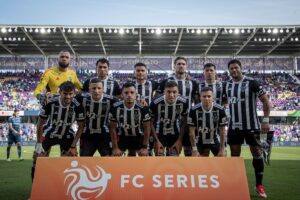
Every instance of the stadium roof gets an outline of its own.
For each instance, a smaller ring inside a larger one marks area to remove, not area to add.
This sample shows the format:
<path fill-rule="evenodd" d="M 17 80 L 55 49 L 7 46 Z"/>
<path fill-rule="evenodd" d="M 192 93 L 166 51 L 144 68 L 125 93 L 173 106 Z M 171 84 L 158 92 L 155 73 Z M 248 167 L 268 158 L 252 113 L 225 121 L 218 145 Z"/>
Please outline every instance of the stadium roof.
<path fill-rule="evenodd" d="M 93 55 L 116 56 L 174 56 L 178 55 L 201 56 L 296 56 L 300 56 L 300 25 L 257 26 L 186 26 L 126 26 L 63 26 L 43 25 L 39 26 L 33 25 L 0 25 L 0 55 L 12 55 L 16 56 L 29 55 L 56 55 L 60 50 L 65 49 L 69 50 L 76 55 Z"/>

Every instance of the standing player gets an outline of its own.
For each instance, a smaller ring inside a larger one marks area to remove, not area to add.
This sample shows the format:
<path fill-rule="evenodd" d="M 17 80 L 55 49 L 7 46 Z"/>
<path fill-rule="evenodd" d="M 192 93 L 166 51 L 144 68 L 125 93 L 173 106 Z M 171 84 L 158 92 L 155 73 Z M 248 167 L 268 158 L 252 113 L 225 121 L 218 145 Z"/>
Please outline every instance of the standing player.
<path fill-rule="evenodd" d="M 191 154 L 194 156 L 199 156 L 199 152 L 201 156 L 209 156 L 210 150 L 216 156 L 225 156 L 225 139 L 226 135 L 225 131 L 225 127 L 227 124 L 227 119 L 225 111 L 219 104 L 213 103 L 213 89 L 210 87 L 203 87 L 200 94 L 200 98 L 201 102 L 193 107 L 190 112 L 188 121 L 190 133 L 190 138 L 192 146 L 193 153 Z M 195 138 L 196 132 L 199 134 L 199 138 L 197 142 Z"/>
<path fill-rule="evenodd" d="M 188 103 L 186 98 L 179 96 L 178 84 L 174 81 L 169 81 L 165 84 L 164 91 L 164 95 L 157 98 L 151 103 L 150 107 L 154 126 L 155 131 L 154 135 L 156 140 L 155 151 L 156 155 L 163 155 L 166 147 L 166 156 L 179 156 L 182 146 L 182 140 L 185 129 L 186 131 L 186 126 L 188 110 Z"/>
<path fill-rule="evenodd" d="M 158 86 L 158 84 L 156 81 L 148 80 L 147 81 L 148 69 L 145 63 L 136 63 L 134 67 L 134 74 L 136 79 L 135 82 L 136 87 L 138 95 L 138 98 L 137 98 L 140 103 L 145 106 L 150 106 L 154 93 Z M 151 133 L 149 140 L 149 154 L 151 157 L 153 153 L 154 142 L 154 138 Z"/>
<path fill-rule="evenodd" d="M 253 157 L 253 161 L 252 163 L 255 170 L 256 182 L 256 187 L 255 189 L 261 198 L 267 198 L 267 196 L 262 185 L 263 174 L 264 170 L 264 164 L 262 152 L 262 148 L 260 144 L 260 133 L 261 129 L 266 134 L 269 130 L 269 122 L 270 106 L 268 98 L 262 87 L 257 81 L 242 74 L 242 66 L 239 60 L 234 59 L 229 62 L 228 65 L 229 72 L 232 78 L 226 84 L 225 93 L 228 98 L 230 115 L 228 135 L 228 143 L 230 146 L 231 152 L 231 156 L 240 156 L 241 150 L 241 146 L 245 141 L 249 145 Z M 257 114 L 257 96 L 263 105 L 263 111 L 264 115 L 261 126 Z"/>
<path fill-rule="evenodd" d="M 20 116 L 19 117 L 19 112 L 18 110 L 14 110 L 13 116 L 9 117 L 8 122 L 9 126 L 8 137 L 7 156 L 7 161 L 11 161 L 10 156 L 10 150 L 13 143 L 15 143 L 17 146 L 19 160 L 22 161 L 23 159 L 21 156 L 21 140 L 20 125 L 22 120 Z"/>
<path fill-rule="evenodd" d="M 37 127 L 37 141 L 33 158 L 32 177 L 34 177 L 34 173 L 36 160 L 38 156 L 49 156 L 50 151 L 52 146 L 59 144 L 60 146 L 62 156 L 77 156 L 77 151 L 76 146 L 77 142 L 81 135 L 83 131 L 84 125 L 84 121 L 85 117 L 83 108 L 75 98 L 73 98 L 75 94 L 75 86 L 72 82 L 68 81 L 63 83 L 59 87 L 59 96 L 53 98 L 48 104 L 44 105 L 40 113 L 38 122 Z M 74 131 L 71 127 L 76 120 L 79 127 L 74 138 Z"/>
<path fill-rule="evenodd" d="M 69 67 L 71 56 L 69 52 L 65 50 L 62 50 L 59 54 L 58 63 L 58 67 L 53 67 L 45 71 L 41 78 L 41 80 L 34 91 L 34 94 L 41 103 L 44 104 L 47 96 L 42 94 L 45 89 L 49 92 L 51 93 L 50 98 L 52 96 L 51 94 L 57 94 L 59 93 L 58 88 L 63 82 L 70 81 L 76 85 L 77 89 L 82 89 L 82 85 L 80 81 L 78 79 L 75 71 L 71 70 Z"/>
<path fill-rule="evenodd" d="M 109 133 L 108 124 L 108 119 L 109 111 L 112 106 L 118 99 L 103 93 L 103 85 L 100 79 L 96 78 L 90 79 L 89 88 L 89 95 L 83 96 L 79 96 L 82 98 L 79 100 L 85 111 L 86 119 L 84 131 L 80 139 L 80 156 L 93 156 L 97 149 L 101 156 L 110 156 L 112 152 L 111 141 Z"/>
<path fill-rule="evenodd" d="M 126 149 L 130 152 L 129 156 L 136 156 L 136 151 L 141 156 L 147 156 L 148 152 L 147 148 L 148 146 L 150 131 L 150 121 L 151 119 L 148 107 L 144 107 L 136 102 L 136 97 L 137 95 L 135 85 L 134 83 L 128 82 L 123 85 L 122 92 L 122 97 L 123 101 L 115 103 L 111 109 L 110 114 L 110 132 L 112 141 L 113 149 L 113 156 L 122 156 Z M 119 126 L 120 131 L 120 135 L 118 137 L 116 131 Z"/>
<path fill-rule="evenodd" d="M 159 85 L 159 89 L 158 87 L 157 93 L 161 94 L 163 93 L 166 82 L 170 81 L 171 80 L 176 81 L 177 85 L 178 83 L 179 94 L 188 99 L 189 107 L 190 110 L 192 103 L 198 103 L 199 101 L 199 96 L 198 83 L 194 80 L 188 78 L 187 71 L 187 61 L 185 57 L 178 57 L 174 60 L 175 70 L 175 76 L 169 77 L 170 78 L 163 80 Z M 184 134 L 183 138 L 183 142 L 184 152 L 185 156 L 191 156 L 192 152 L 192 150 L 189 138 L 188 127 Z"/>
<path fill-rule="evenodd" d="M 118 83 L 114 80 L 110 78 L 109 77 L 109 62 L 107 59 L 103 58 L 101 59 L 99 59 L 96 63 L 96 70 L 98 77 L 102 82 L 103 86 L 103 89 L 104 93 L 109 95 L 119 97 L 121 93 L 121 90 Z M 89 88 L 89 85 L 90 79 L 87 79 L 84 84 L 84 88 Z"/>
<path fill-rule="evenodd" d="M 213 91 L 213 96 L 214 100 L 217 104 L 222 105 L 224 104 L 224 97 L 223 86 L 222 82 L 220 82 L 216 81 L 216 67 L 214 64 L 210 63 L 206 63 L 203 68 L 205 81 L 200 83 L 199 86 L 199 94 L 200 94 L 203 87 L 211 87 Z"/>

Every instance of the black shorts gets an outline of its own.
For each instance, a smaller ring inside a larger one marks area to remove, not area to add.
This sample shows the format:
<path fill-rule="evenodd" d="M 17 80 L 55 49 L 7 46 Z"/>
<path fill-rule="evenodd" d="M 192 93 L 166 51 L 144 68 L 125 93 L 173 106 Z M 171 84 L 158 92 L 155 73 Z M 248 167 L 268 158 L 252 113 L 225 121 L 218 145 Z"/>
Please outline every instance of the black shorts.
<path fill-rule="evenodd" d="M 158 137 L 159 140 L 164 147 L 169 147 L 173 146 L 175 142 L 176 142 L 179 137 L 179 135 L 178 134 L 174 135 L 163 135 L 159 134 Z"/>
<path fill-rule="evenodd" d="M 260 140 L 260 131 L 258 130 L 228 130 L 228 138 L 227 143 L 230 145 L 239 145 L 244 144 L 244 142 L 245 140 L 247 144 L 251 146 L 259 146 L 261 145 Z"/>
<path fill-rule="evenodd" d="M 142 148 L 143 142 L 143 136 L 118 136 L 118 144 L 119 148 L 121 151 L 130 150 L 140 150 Z"/>
<path fill-rule="evenodd" d="M 110 136 L 109 134 L 98 134 L 94 133 L 96 134 L 83 134 L 81 138 L 80 139 L 80 156 L 93 156 L 96 151 L 98 150 L 99 154 L 102 156 L 110 156 L 112 153 L 112 145 L 111 141 Z"/>
<path fill-rule="evenodd" d="M 203 154 L 205 149 L 208 149 L 214 154 L 212 155 L 217 156 L 220 149 L 220 144 L 201 144 L 197 143 L 197 147 L 200 154 Z"/>
<path fill-rule="evenodd" d="M 49 154 L 52 146 L 57 145 L 59 145 L 60 146 L 61 154 L 62 155 L 66 154 L 70 148 L 72 144 L 74 138 L 73 137 L 60 139 L 58 138 L 50 138 L 46 137 L 42 142 L 42 146 L 45 152 L 47 152 L 47 154 Z"/>
<path fill-rule="evenodd" d="M 187 127 L 184 132 L 182 141 L 182 145 L 188 147 L 190 147 L 191 146 L 189 134 L 189 127 Z"/>

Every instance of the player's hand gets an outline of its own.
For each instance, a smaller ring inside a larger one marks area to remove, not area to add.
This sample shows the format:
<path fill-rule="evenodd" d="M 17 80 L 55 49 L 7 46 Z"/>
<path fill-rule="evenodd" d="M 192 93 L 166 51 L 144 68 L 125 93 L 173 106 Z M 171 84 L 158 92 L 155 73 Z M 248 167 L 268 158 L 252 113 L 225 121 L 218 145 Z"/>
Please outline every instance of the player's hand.
<path fill-rule="evenodd" d="M 226 155 L 225 148 L 220 148 L 219 153 L 218 151 L 217 157 L 226 157 Z"/>
<path fill-rule="evenodd" d="M 138 155 L 141 156 L 148 156 L 149 154 L 147 148 L 142 148 L 138 151 Z"/>
<path fill-rule="evenodd" d="M 141 99 L 137 101 L 144 106 L 148 106 L 147 102 L 146 101 L 146 100 L 141 98 Z"/>
<path fill-rule="evenodd" d="M 112 150 L 112 155 L 115 156 L 122 156 L 123 152 L 118 148 L 116 148 Z"/>
<path fill-rule="evenodd" d="M 154 145 L 154 149 L 156 157 L 157 156 L 163 156 L 164 154 L 164 148 L 160 141 L 156 141 Z"/>
<path fill-rule="evenodd" d="M 199 157 L 200 155 L 198 151 L 199 150 L 195 151 L 192 151 L 192 157 Z"/>
<path fill-rule="evenodd" d="M 182 144 L 181 140 L 177 140 L 170 149 L 174 149 L 175 148 L 177 150 L 178 154 L 178 156 L 181 152 L 182 148 Z"/>
<path fill-rule="evenodd" d="M 45 152 L 42 146 L 42 143 L 36 143 L 34 153 L 34 157 L 37 156 L 35 157 L 40 156 L 45 156 L 46 153 Z"/>
<path fill-rule="evenodd" d="M 262 121 L 261 126 L 262 132 L 266 134 L 269 132 L 270 128 L 269 123 L 263 122 Z"/>
<path fill-rule="evenodd" d="M 77 148 L 75 148 L 77 147 L 73 148 L 72 147 L 68 150 L 67 155 L 74 157 L 78 156 Z"/>

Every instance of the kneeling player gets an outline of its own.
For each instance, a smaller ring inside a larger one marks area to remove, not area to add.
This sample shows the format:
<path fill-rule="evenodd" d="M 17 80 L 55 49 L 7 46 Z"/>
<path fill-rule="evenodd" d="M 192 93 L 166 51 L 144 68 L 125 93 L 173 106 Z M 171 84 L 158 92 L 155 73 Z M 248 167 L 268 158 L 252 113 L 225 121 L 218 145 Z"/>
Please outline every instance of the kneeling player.
<path fill-rule="evenodd" d="M 85 111 L 86 118 L 84 131 L 80 139 L 80 156 L 93 156 L 97 149 L 101 156 L 110 156 L 112 152 L 111 141 L 109 133 L 108 125 L 108 117 L 109 111 L 111 107 L 114 103 L 118 101 L 117 99 L 113 97 L 103 93 L 103 84 L 100 79 L 96 78 L 90 80 L 89 85 L 89 94 L 83 96 L 79 96 L 79 101 L 83 107 Z"/>
<path fill-rule="evenodd" d="M 115 103 L 111 109 L 110 114 L 110 131 L 112 142 L 113 148 L 112 152 L 113 156 L 122 156 L 125 151 L 134 152 L 128 155 L 130 156 L 136 156 L 136 152 L 141 156 L 147 156 L 148 152 L 147 147 L 148 147 L 150 131 L 150 119 L 151 119 L 148 107 L 144 107 L 136 102 L 137 93 L 136 91 L 135 84 L 128 82 L 123 85 L 122 92 L 122 97 L 123 101 Z M 118 127 L 121 135 L 117 135 L 117 129 Z"/>
<path fill-rule="evenodd" d="M 59 88 L 59 93 L 60 95 L 54 98 L 47 104 L 43 106 L 40 113 L 38 122 L 37 127 L 37 141 L 33 158 L 32 177 L 33 179 L 34 175 L 35 165 L 37 157 L 42 156 L 49 156 L 50 151 L 52 146 L 59 144 L 60 146 L 62 156 L 77 156 L 76 144 L 81 135 L 83 131 L 84 125 L 84 121 L 85 117 L 83 108 L 75 98 L 73 98 L 75 93 L 75 86 L 72 82 L 68 81 L 61 84 Z M 79 127 L 74 138 L 74 131 L 71 127 L 76 120 Z"/>
<path fill-rule="evenodd" d="M 165 84 L 164 95 L 160 96 L 153 101 L 150 106 L 154 126 L 156 127 L 151 130 L 155 130 L 154 136 L 156 141 L 155 144 L 155 152 L 156 156 L 161 156 L 165 154 L 166 149 L 166 156 L 179 156 L 182 146 L 182 140 L 186 124 L 188 109 L 188 103 L 187 99 L 179 95 L 178 84 L 174 81 L 170 81 Z"/>
<path fill-rule="evenodd" d="M 225 111 L 222 107 L 218 104 L 213 103 L 213 90 L 209 87 L 202 88 L 200 96 L 201 102 L 193 107 L 190 112 L 188 121 L 190 132 L 190 138 L 193 150 L 192 155 L 195 156 L 199 156 L 199 152 L 201 156 L 209 156 L 210 150 L 216 156 L 225 156 L 225 127 L 227 124 L 227 119 Z M 196 141 L 195 132 L 199 135 L 198 141 Z M 220 140 L 218 139 L 220 134 Z"/>

